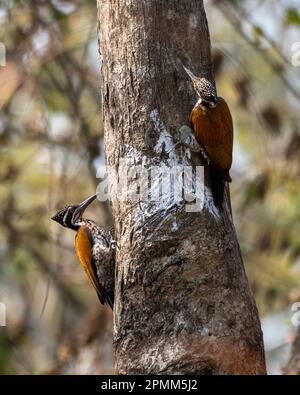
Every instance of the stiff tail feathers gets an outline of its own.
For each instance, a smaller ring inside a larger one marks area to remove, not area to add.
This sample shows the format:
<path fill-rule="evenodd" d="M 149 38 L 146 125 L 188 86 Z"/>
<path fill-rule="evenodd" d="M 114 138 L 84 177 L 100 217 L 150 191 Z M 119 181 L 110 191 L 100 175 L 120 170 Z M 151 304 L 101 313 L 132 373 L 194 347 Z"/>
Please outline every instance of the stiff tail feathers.
<path fill-rule="evenodd" d="M 211 182 L 211 190 L 213 198 L 214 203 L 217 207 L 221 209 L 223 205 L 224 200 L 225 188 L 225 183 L 224 176 L 217 170 L 215 166 L 211 166 L 210 178 Z M 230 178 L 229 174 L 228 177 Z"/>
<path fill-rule="evenodd" d="M 100 287 L 98 291 L 97 289 L 97 293 L 100 303 L 104 305 L 106 303 L 110 306 L 113 311 L 114 300 L 114 297 L 113 293 L 105 291 L 104 288 Z"/>

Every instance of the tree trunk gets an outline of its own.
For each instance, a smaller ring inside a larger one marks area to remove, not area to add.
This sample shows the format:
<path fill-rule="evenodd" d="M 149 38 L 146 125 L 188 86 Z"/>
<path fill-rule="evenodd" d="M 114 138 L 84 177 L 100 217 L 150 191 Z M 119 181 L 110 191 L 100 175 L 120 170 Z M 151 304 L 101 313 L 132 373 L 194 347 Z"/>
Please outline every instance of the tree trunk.
<path fill-rule="evenodd" d="M 180 203 L 165 199 L 158 201 L 121 201 L 119 196 L 112 196 L 112 205 L 116 228 L 117 252 L 114 318 L 114 340 L 117 374 L 265 374 L 265 365 L 262 335 L 256 306 L 245 275 L 240 251 L 231 217 L 228 195 L 226 211 L 220 212 L 214 207 L 208 186 L 209 174 L 205 178 L 205 196 L 203 209 L 199 212 L 188 212 L 184 200 Z M 178 140 L 180 127 L 189 124 L 189 115 L 196 99 L 190 82 L 183 69 L 182 64 L 213 81 L 209 32 L 203 2 L 194 0 L 98 0 L 99 44 L 102 67 L 102 85 L 106 154 L 110 186 L 114 190 L 127 174 L 123 173 L 124 157 L 129 164 L 139 165 L 148 170 L 156 166 L 197 165 L 202 164 L 200 154 L 191 154 L 189 149 L 181 146 L 171 149 Z"/>
<path fill-rule="evenodd" d="M 297 334 L 297 335 L 292 345 L 291 353 L 287 366 L 283 369 L 283 373 L 287 375 L 300 375 L 300 329 L 299 327 Z"/>

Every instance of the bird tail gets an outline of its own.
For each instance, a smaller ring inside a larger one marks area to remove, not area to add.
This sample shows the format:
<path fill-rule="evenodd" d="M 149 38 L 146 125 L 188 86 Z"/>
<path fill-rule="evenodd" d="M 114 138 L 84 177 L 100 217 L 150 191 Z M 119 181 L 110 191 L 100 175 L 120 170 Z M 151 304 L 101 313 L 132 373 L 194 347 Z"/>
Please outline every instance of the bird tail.
<path fill-rule="evenodd" d="M 114 301 L 114 295 L 111 293 L 107 293 L 106 298 L 106 302 L 111 308 L 113 311 Z"/>
<path fill-rule="evenodd" d="M 102 288 L 97 292 L 97 293 L 100 303 L 104 305 L 106 303 L 110 306 L 113 311 L 114 299 L 114 295 L 112 292 L 108 292 Z"/>
<path fill-rule="evenodd" d="M 210 178 L 211 180 L 211 190 L 214 202 L 214 203 L 217 207 L 221 209 L 223 205 L 225 190 L 225 181 L 230 182 L 231 182 L 231 178 L 228 171 L 226 174 L 221 174 L 221 173 L 215 166 L 211 166 Z"/>

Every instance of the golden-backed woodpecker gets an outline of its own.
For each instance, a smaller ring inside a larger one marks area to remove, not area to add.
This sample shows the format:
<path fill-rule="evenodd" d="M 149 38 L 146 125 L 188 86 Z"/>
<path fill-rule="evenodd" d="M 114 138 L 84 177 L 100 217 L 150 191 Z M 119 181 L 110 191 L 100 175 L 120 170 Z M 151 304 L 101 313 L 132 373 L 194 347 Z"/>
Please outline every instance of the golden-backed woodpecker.
<path fill-rule="evenodd" d="M 101 303 L 103 304 L 107 303 L 113 309 L 114 297 L 115 251 L 114 230 L 107 231 L 97 225 L 94 221 L 87 219 L 83 219 L 82 216 L 85 210 L 95 199 L 97 195 L 93 195 L 77 205 L 66 205 L 55 214 L 52 219 L 65 227 L 76 231 L 75 242 L 75 247 L 78 258 L 96 292 Z"/>
<path fill-rule="evenodd" d="M 198 97 L 198 101 L 193 108 L 190 117 L 191 125 L 196 139 L 210 159 L 210 173 L 211 189 L 214 201 L 219 208 L 223 206 L 225 182 L 232 182 L 229 172 L 232 162 L 233 138 L 233 123 L 229 107 L 223 98 L 217 96 L 215 87 L 210 81 L 205 78 L 195 76 L 191 71 L 184 67 L 186 72 L 192 81 L 194 89 Z"/>

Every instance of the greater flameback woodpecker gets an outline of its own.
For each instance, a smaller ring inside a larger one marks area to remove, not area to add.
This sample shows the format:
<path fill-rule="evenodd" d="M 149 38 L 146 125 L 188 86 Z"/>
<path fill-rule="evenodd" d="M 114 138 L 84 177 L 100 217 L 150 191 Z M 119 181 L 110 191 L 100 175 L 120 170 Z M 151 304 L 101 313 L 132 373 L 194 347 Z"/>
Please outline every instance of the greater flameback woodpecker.
<path fill-rule="evenodd" d="M 191 79 L 196 93 L 199 99 L 192 110 L 190 120 L 193 131 L 197 141 L 202 147 L 210 160 L 210 170 L 211 189 L 214 201 L 218 207 L 222 207 L 224 198 L 224 194 L 225 182 L 232 182 L 229 172 L 232 162 L 233 138 L 233 123 L 229 107 L 223 98 L 217 96 L 215 87 L 210 81 L 205 78 L 197 77 L 189 70 L 183 66 L 186 72 Z"/>
<path fill-rule="evenodd" d="M 95 199 L 97 195 L 93 195 L 77 205 L 66 205 L 55 214 L 52 219 L 65 227 L 76 231 L 75 242 L 75 250 L 80 262 L 86 273 L 90 281 L 97 293 L 99 299 L 102 304 L 107 303 L 112 309 L 114 302 L 115 249 L 114 233 L 113 230 L 107 231 L 97 225 L 94 221 L 87 219 L 83 219 L 82 216 L 85 210 Z"/>

